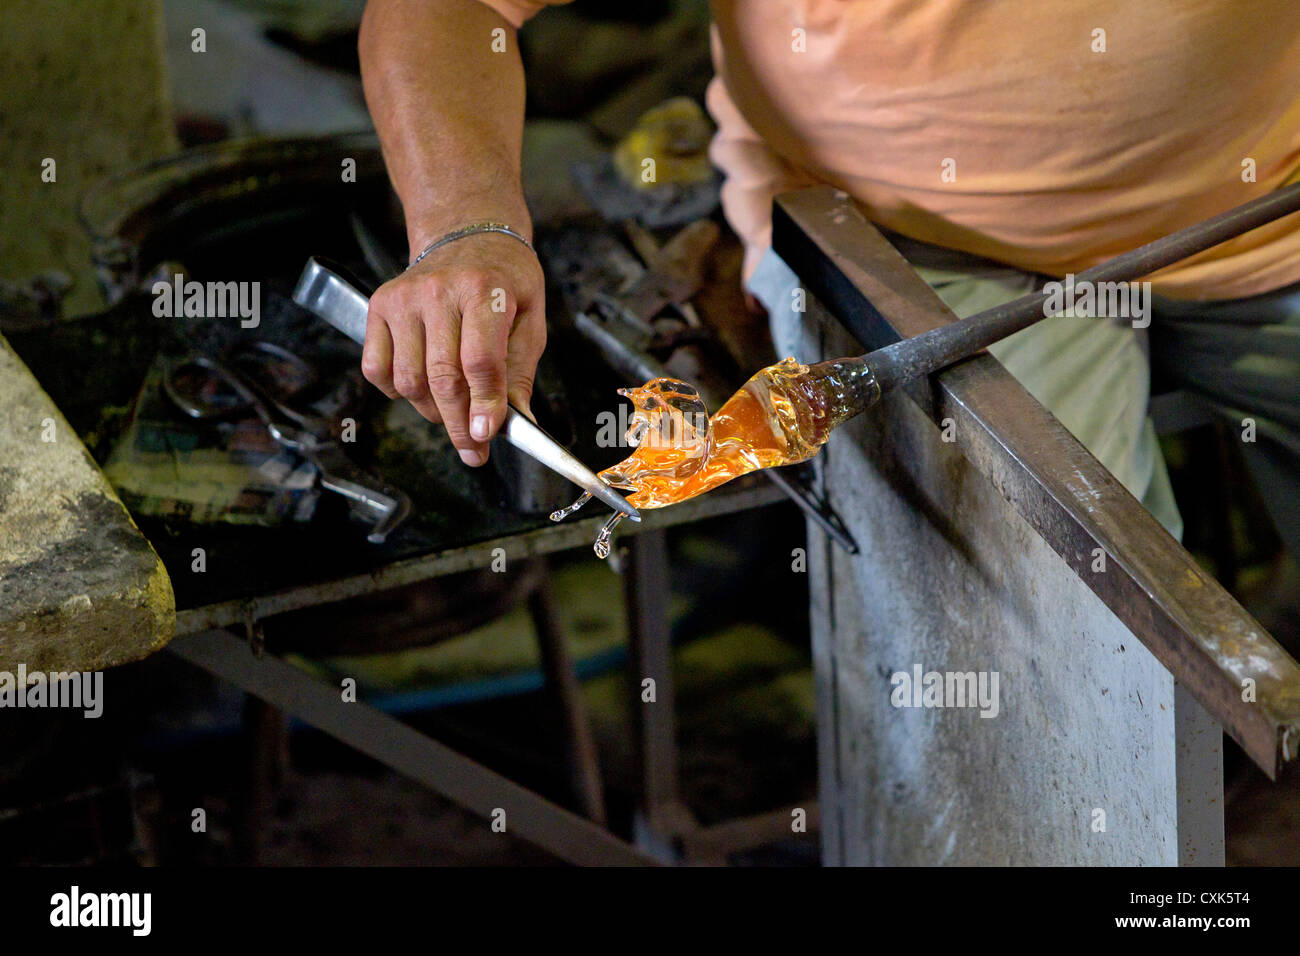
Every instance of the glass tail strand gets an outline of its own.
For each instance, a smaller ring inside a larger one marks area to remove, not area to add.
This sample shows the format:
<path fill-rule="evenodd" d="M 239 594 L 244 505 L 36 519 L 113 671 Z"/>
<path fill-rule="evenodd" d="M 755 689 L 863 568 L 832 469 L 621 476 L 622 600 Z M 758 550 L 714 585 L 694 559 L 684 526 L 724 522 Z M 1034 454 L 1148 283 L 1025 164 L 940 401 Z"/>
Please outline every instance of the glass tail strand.
<path fill-rule="evenodd" d="M 622 512 L 615 512 L 601 529 L 595 541 L 593 548 L 596 556 L 602 560 L 608 558 L 611 548 L 612 535 L 616 527 L 627 515 Z"/>
<path fill-rule="evenodd" d="M 628 515 L 624 512 L 615 512 L 604 525 L 596 538 L 593 548 L 596 555 L 601 559 L 606 559 L 610 553 L 613 533 L 618 524 Z M 589 493 L 584 493 L 578 499 L 568 506 L 551 513 L 550 520 L 558 522 L 580 509 L 594 497 Z"/>
<path fill-rule="evenodd" d="M 556 522 L 561 521 L 569 515 L 575 512 L 581 508 L 593 498 L 592 494 L 588 492 L 584 492 L 579 498 L 567 507 L 552 512 L 549 517 L 551 521 Z"/>

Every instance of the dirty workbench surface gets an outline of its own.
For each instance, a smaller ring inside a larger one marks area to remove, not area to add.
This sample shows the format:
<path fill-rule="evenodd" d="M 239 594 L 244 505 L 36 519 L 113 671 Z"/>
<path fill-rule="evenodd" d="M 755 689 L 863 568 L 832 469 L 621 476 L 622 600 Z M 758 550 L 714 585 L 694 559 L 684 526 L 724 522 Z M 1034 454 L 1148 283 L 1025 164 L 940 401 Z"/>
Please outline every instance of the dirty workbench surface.
<path fill-rule="evenodd" d="M 366 543 L 363 529 L 349 522 L 340 497 L 322 493 L 313 519 L 271 527 L 217 523 L 203 524 L 135 513 L 136 522 L 156 549 L 171 576 L 184 630 L 226 621 L 231 605 L 299 589 L 313 591 L 290 602 L 298 606 L 349 596 L 330 583 L 362 577 L 371 589 L 486 563 L 466 553 L 476 545 L 511 539 L 519 555 L 590 544 L 592 518 L 608 516 L 596 504 L 558 527 L 548 521 L 548 511 L 575 498 L 578 490 L 562 481 L 544 481 L 532 503 L 517 501 L 518 480 L 508 480 L 492 466 L 471 470 L 460 463 L 441 428 L 428 425 L 405 403 L 390 403 L 368 386 L 371 397 L 362 416 L 354 453 L 360 465 L 407 492 L 412 500 L 412 515 L 382 546 Z M 101 316 L 14 335 L 15 344 L 103 466 L 111 457 L 156 353 L 221 343 L 203 341 L 203 330 L 181 330 L 152 316 L 148 297 L 133 297 Z M 617 447 L 597 448 L 598 414 L 618 410 L 615 388 L 623 384 L 580 339 L 569 341 L 554 331 L 533 404 L 541 423 L 563 439 L 572 439 L 574 453 L 595 469 L 616 463 L 627 452 Z M 264 313 L 257 337 L 294 346 L 303 334 L 316 338 L 311 357 L 325 370 L 339 370 L 356 363 L 355 347 L 290 303 L 287 284 L 264 285 Z M 703 513 L 726 512 L 778 499 L 765 484 L 739 483 L 725 494 L 710 496 Z M 654 525 L 694 519 L 697 505 L 655 516 Z M 429 558 L 452 554 L 451 563 L 433 570 Z M 407 576 L 388 574 L 394 568 L 408 568 Z M 502 456 L 499 441 L 492 454 Z"/>

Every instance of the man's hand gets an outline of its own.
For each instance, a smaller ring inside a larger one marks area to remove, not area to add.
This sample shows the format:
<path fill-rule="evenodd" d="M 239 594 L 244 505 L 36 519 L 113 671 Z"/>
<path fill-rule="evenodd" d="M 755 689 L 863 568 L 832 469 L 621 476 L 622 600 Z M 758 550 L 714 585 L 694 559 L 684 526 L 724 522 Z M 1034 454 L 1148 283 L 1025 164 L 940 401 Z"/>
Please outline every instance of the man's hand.
<path fill-rule="evenodd" d="M 506 222 L 526 235 L 531 228 L 521 186 L 520 164 L 525 98 L 523 69 L 512 24 L 488 5 L 470 0 L 369 0 L 360 28 L 359 51 L 366 100 L 375 123 L 392 183 L 402 203 L 412 256 L 436 238 L 475 221 Z M 365 377 L 391 397 L 407 397 L 430 422 L 442 421 L 465 463 L 475 467 L 487 461 L 488 441 L 505 419 L 507 398 L 526 412 L 538 360 L 545 343 L 543 272 L 529 247 L 509 235 L 485 233 L 464 236 L 432 252 L 415 267 L 382 286 L 371 299 L 362 367 Z"/>
<path fill-rule="evenodd" d="M 362 363 L 363 375 L 390 398 L 407 398 L 429 422 L 442 422 L 465 464 L 478 467 L 488 460 L 488 441 L 505 419 L 507 401 L 527 412 L 536 369 L 546 341 L 543 271 L 534 252 L 513 237 L 488 232 L 463 237 L 431 253 L 417 265 L 381 286 L 371 298 Z"/>

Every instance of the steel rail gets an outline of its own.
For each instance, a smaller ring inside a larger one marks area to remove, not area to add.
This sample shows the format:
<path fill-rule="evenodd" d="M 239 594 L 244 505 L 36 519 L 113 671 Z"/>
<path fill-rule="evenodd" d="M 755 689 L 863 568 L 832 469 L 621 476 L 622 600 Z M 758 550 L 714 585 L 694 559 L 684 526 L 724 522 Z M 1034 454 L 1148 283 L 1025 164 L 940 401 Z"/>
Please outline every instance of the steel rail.
<path fill-rule="evenodd" d="M 1272 779 L 1300 753 L 1300 665 L 1045 408 L 1030 396 L 993 357 L 984 353 L 912 382 L 901 390 L 935 422 L 953 420 L 957 447 L 1072 570 Z M 774 211 L 773 246 L 812 294 L 867 349 L 879 349 L 953 323 L 954 315 L 851 200 L 829 187 L 816 187 L 779 196 Z M 1233 211 L 1229 224 L 1201 231 L 1198 242 L 1244 227 L 1240 211 Z M 1156 258 L 1140 250 L 1130 261 L 1136 270 L 1176 253 L 1167 249 Z M 1276 215 L 1277 205 L 1252 205 L 1251 217 Z M 1097 548 L 1105 555 L 1105 572 L 1094 571 Z"/>

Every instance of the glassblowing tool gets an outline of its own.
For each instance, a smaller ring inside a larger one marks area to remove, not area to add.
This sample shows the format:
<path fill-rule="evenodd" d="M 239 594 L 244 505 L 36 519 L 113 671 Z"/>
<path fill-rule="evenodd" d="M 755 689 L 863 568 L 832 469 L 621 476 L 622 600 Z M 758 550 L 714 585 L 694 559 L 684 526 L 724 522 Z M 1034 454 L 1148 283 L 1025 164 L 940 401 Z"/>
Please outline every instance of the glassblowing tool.
<path fill-rule="evenodd" d="M 1053 314 L 1047 307 L 1049 292 L 1040 291 L 863 355 L 824 362 L 810 367 L 818 377 L 828 378 L 855 415 L 873 404 L 883 391 L 906 384 L 971 357 L 995 343 Z M 1074 285 L 1124 282 L 1135 280 L 1276 220 L 1300 212 L 1300 182 L 1268 194 L 1118 256 L 1076 275 Z"/>
<path fill-rule="evenodd" d="M 294 291 L 294 301 L 315 314 L 357 343 L 364 343 L 369 298 L 343 277 L 337 267 L 313 256 L 308 261 Z M 640 522 L 640 513 L 567 450 L 521 412 L 509 405 L 500 433 L 512 445 L 583 489 L 585 493 L 599 499 L 619 514 Z"/>
<path fill-rule="evenodd" d="M 315 370 L 304 359 L 269 342 L 255 342 L 243 351 L 243 358 L 260 360 L 239 362 L 242 353 L 232 353 L 222 363 L 196 353 L 178 362 L 169 362 L 161 382 L 164 393 L 185 415 L 199 421 L 227 420 L 252 412 L 261 420 L 274 441 L 299 455 L 317 468 L 321 487 L 347 499 L 352 515 L 368 525 L 367 541 L 379 545 L 410 514 L 410 499 L 400 490 L 383 484 L 354 465 L 331 434 L 328 421 L 293 404 L 294 388 L 281 397 L 274 394 L 272 379 L 260 380 L 250 369 L 278 366 L 301 384 L 315 380 Z"/>
<path fill-rule="evenodd" d="M 886 390 L 902 386 L 972 356 L 1005 337 L 1058 313 L 1046 290 L 863 355 L 803 365 L 792 358 L 759 371 L 710 417 L 696 387 L 674 378 L 654 377 L 641 388 L 619 390 L 636 405 L 633 421 L 637 434 L 658 440 L 639 442 L 629 458 L 599 474 L 614 487 L 633 491 L 627 501 L 643 509 L 674 505 L 750 472 L 806 461 L 818 453 L 833 429 L 874 405 Z M 1300 184 L 1296 184 L 1156 241 L 1079 274 L 1075 285 L 1128 282 L 1300 209 Z M 561 517 L 581 506 L 583 498 L 560 513 Z"/>

